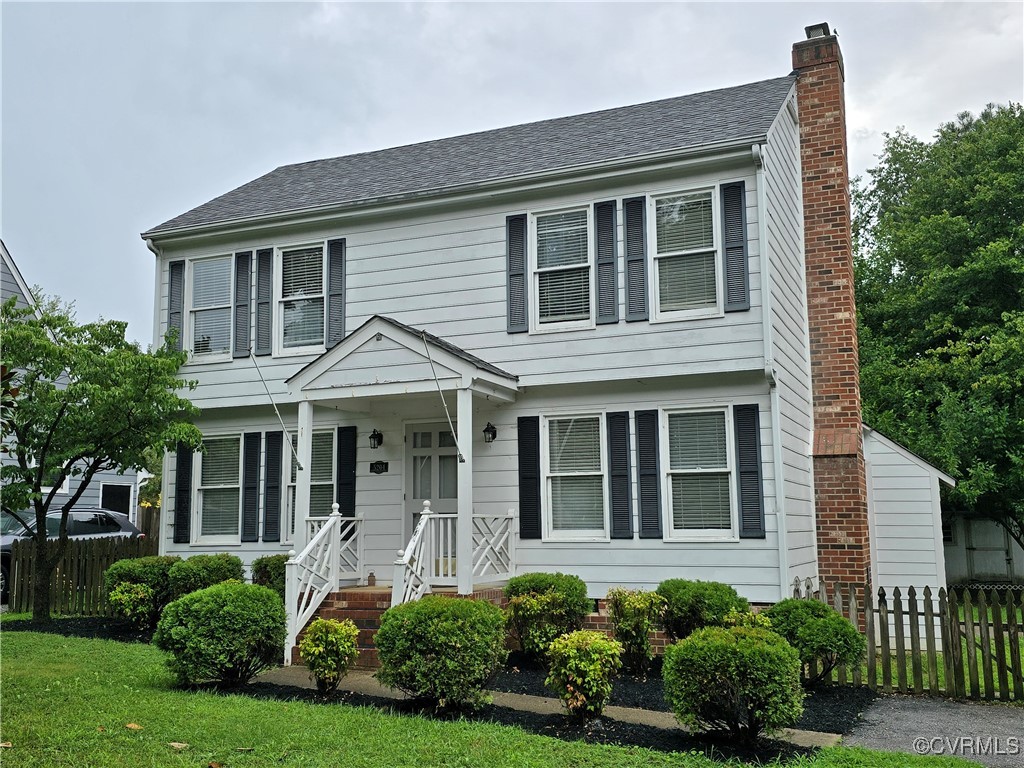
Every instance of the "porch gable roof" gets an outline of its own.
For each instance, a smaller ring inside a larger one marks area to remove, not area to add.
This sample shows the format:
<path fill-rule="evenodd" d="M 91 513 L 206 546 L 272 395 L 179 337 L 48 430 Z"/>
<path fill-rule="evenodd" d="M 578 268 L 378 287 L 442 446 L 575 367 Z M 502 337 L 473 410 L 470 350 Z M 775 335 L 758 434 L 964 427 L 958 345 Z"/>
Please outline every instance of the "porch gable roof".
<path fill-rule="evenodd" d="M 388 317 L 375 315 L 341 341 L 287 379 L 286 384 L 293 393 L 312 399 L 391 394 L 396 386 L 409 391 L 433 388 L 439 384 L 444 388 L 473 386 L 475 382 L 510 396 L 518 391 L 518 377 L 473 355 L 443 339 L 424 330 L 417 329 Z"/>

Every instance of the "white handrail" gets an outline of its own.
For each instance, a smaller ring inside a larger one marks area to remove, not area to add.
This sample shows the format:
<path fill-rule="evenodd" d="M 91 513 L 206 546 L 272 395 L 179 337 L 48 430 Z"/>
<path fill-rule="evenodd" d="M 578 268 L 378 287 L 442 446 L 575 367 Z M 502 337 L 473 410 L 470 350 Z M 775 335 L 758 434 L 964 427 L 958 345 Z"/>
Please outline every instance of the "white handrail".
<path fill-rule="evenodd" d="M 433 516 L 429 501 L 425 499 L 420 519 L 405 549 L 397 551 L 397 558 L 394 563 L 394 575 L 392 591 L 392 606 L 418 599 L 428 592 L 430 587 L 427 571 L 430 560 L 425 533 Z"/>

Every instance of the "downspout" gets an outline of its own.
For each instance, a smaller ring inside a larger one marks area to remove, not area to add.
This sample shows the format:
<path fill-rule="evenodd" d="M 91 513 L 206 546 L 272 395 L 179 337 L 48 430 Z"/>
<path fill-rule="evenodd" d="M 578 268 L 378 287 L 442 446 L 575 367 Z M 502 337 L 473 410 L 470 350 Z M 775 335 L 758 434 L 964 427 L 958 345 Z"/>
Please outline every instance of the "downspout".
<path fill-rule="evenodd" d="M 153 345 L 155 349 L 161 347 L 160 330 L 160 297 L 162 254 L 161 250 L 156 246 L 151 238 L 144 239 L 147 247 L 156 257 L 156 262 L 154 280 L 154 298 L 155 296 L 153 315 Z"/>
<path fill-rule="evenodd" d="M 770 404 L 772 419 L 772 442 L 775 485 L 775 509 L 777 530 L 780 591 L 780 599 L 786 598 L 789 572 L 787 523 L 785 505 L 785 470 L 782 441 L 781 400 L 774 368 L 774 345 L 772 321 L 772 307 L 773 287 L 767 231 L 767 214 L 764 163 L 765 159 L 764 145 L 754 144 L 751 149 L 755 166 L 758 216 L 758 232 L 762 289 L 762 334 L 764 349 L 764 373 L 770 389 Z"/>
<path fill-rule="evenodd" d="M 154 281 L 153 340 L 154 349 L 159 348 L 160 308 L 160 296 L 162 253 L 150 237 L 144 240 L 148 249 L 154 254 L 156 263 L 154 273 Z M 165 518 L 164 511 L 169 509 L 166 478 L 168 478 L 170 469 L 169 451 L 165 449 L 162 458 L 162 475 L 160 501 L 160 524 L 157 528 L 158 555 L 166 555 L 166 538 L 162 529 L 168 522 Z M 138 495 L 135 502 L 138 503 Z"/>

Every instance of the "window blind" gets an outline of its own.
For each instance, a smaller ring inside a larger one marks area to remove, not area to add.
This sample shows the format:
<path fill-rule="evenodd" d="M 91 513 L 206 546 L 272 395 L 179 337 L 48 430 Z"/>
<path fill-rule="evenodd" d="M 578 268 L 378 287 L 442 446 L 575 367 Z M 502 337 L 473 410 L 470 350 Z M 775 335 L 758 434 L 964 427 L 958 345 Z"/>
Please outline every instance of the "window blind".
<path fill-rule="evenodd" d="M 723 413 L 696 413 L 692 414 L 669 414 L 670 468 L 674 470 L 689 470 L 723 468 L 727 468 L 727 454 L 725 417 Z"/>
<path fill-rule="evenodd" d="M 662 254 L 678 251 L 688 251 L 714 248 L 712 197 L 710 191 L 662 198 L 656 200 L 657 244 L 657 253 Z"/>
<path fill-rule="evenodd" d="M 601 451 L 600 420 L 596 417 L 551 419 L 548 423 L 549 496 L 551 505 L 551 530 L 560 531 L 586 530 L 584 531 L 604 530 L 604 501 Z"/>
<path fill-rule="evenodd" d="M 237 536 L 239 531 L 240 485 L 240 467 L 239 442 L 236 437 L 221 439 L 211 439 L 204 441 L 205 452 L 201 461 L 200 490 L 200 532 L 202 536 Z"/>
<path fill-rule="evenodd" d="M 672 498 L 673 524 L 675 528 L 681 530 L 704 529 L 731 529 L 730 487 L 728 474 L 695 474 L 693 475 L 674 475 L 672 479 Z"/>
<path fill-rule="evenodd" d="M 537 217 L 537 227 L 538 309 L 540 323 L 546 323 L 584 320 L 590 317 L 590 272 L 588 242 L 588 222 L 586 209 Z"/>
<path fill-rule="evenodd" d="M 716 261 L 714 252 L 697 253 L 659 258 L 657 262 L 658 272 L 659 306 L 662 311 L 674 311 L 715 306 L 717 301 L 716 292 Z"/>
<path fill-rule="evenodd" d="M 232 264 L 230 256 L 193 262 L 191 299 L 192 311 L 192 350 L 197 354 L 224 352 L 230 348 L 232 318 L 231 314 Z"/>
<path fill-rule="evenodd" d="M 283 323 L 282 342 L 284 347 L 288 348 L 322 344 L 324 339 L 323 256 L 323 248 L 317 247 L 285 251 L 282 255 L 282 273 Z"/>

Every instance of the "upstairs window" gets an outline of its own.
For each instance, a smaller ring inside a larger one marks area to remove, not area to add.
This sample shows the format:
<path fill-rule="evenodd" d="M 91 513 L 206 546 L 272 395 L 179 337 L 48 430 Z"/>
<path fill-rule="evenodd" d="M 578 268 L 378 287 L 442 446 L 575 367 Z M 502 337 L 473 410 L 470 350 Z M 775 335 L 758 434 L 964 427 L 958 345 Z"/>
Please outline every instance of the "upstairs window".
<path fill-rule="evenodd" d="M 605 538 L 607 534 L 605 500 L 604 455 L 602 421 L 600 415 L 551 418 L 546 420 L 546 488 L 547 532 L 550 538 Z"/>
<path fill-rule="evenodd" d="M 232 297 L 232 257 L 225 256 L 192 261 L 190 265 L 189 296 L 189 326 L 188 337 L 193 355 L 227 355 L 231 347 Z"/>
<path fill-rule="evenodd" d="M 720 313 L 718 264 L 719 254 L 715 222 L 715 193 L 711 189 L 657 197 L 653 198 L 654 242 L 654 283 L 655 317 L 660 319 L 685 314 L 704 315 Z"/>
<path fill-rule="evenodd" d="M 726 410 L 672 413 L 667 414 L 668 448 L 667 474 L 670 527 L 670 537 L 685 537 L 727 538 L 733 536 L 733 471 L 730 444 L 730 431 Z"/>
<path fill-rule="evenodd" d="M 536 329 L 590 327 L 593 323 L 593 282 L 592 275 L 593 251 L 590 233 L 590 208 L 534 216 L 534 268 L 533 291 L 534 321 Z"/>
<path fill-rule="evenodd" d="M 325 263 L 323 246 L 281 249 L 280 254 L 280 284 L 278 313 L 280 332 L 280 346 L 284 351 L 312 347 L 322 347 L 324 343 L 325 313 Z"/>

